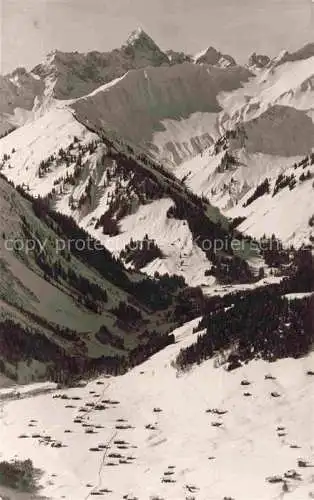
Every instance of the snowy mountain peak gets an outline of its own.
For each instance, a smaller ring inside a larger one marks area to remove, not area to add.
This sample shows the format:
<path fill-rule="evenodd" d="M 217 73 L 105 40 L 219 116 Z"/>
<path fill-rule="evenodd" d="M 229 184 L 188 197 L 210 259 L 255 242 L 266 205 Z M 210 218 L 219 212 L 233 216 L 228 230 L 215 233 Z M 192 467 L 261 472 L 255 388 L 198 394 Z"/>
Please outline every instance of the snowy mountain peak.
<path fill-rule="evenodd" d="M 143 29 L 142 27 L 139 27 L 134 30 L 131 33 L 127 39 L 126 44 L 129 45 L 136 43 L 137 41 L 142 39 L 145 38 L 150 38 L 147 34 Z"/>
<path fill-rule="evenodd" d="M 193 59 L 196 64 L 206 64 L 223 67 L 228 67 L 235 66 L 236 62 L 234 58 L 226 54 L 223 54 L 213 47 L 211 46 L 201 52 L 195 55 Z"/>
<path fill-rule="evenodd" d="M 153 39 L 140 27 L 139 26 L 136 30 L 132 31 L 123 46 L 124 47 L 142 48 L 153 49 L 160 51 L 160 49 Z"/>
<path fill-rule="evenodd" d="M 125 43 L 121 46 L 121 51 L 123 55 L 134 62 L 136 67 L 141 67 L 149 65 L 158 66 L 165 65 L 163 64 L 169 65 L 170 61 L 166 53 L 162 51 L 153 39 L 141 28 L 138 28 L 132 32 Z M 142 63 L 146 60 L 145 64 Z"/>
<path fill-rule="evenodd" d="M 49 51 L 46 55 L 44 59 L 42 64 L 45 66 L 48 66 L 54 63 L 58 55 L 58 52 L 60 52 L 56 49 L 52 49 L 54 50 Z"/>

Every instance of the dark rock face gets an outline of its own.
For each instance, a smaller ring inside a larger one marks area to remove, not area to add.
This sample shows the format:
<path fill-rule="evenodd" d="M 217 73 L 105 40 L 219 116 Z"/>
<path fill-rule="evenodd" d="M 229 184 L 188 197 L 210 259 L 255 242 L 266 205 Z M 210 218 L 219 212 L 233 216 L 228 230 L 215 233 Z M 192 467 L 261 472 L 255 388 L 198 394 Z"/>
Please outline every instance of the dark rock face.
<path fill-rule="evenodd" d="M 207 64 L 215 66 L 225 67 L 229 67 L 236 66 L 236 62 L 235 59 L 228 55 L 222 53 L 218 51 L 213 47 L 209 47 L 206 52 L 201 55 L 201 56 L 197 58 L 195 62 L 198 64 Z"/>
<path fill-rule="evenodd" d="M 183 52 L 179 52 L 171 50 L 168 50 L 166 53 L 168 57 L 171 64 L 181 64 L 185 62 L 193 62 L 192 58 L 191 56 L 186 54 Z"/>
<path fill-rule="evenodd" d="M 314 43 L 308 43 L 303 47 L 294 52 L 291 53 L 287 51 L 285 51 L 281 58 L 277 61 L 277 66 L 284 63 L 289 62 L 299 61 L 308 59 L 314 56 Z"/>
<path fill-rule="evenodd" d="M 248 62 L 248 66 L 251 67 L 256 67 L 260 69 L 264 68 L 265 67 L 270 63 L 270 59 L 267 55 L 257 54 L 254 52 L 250 57 Z"/>
<path fill-rule="evenodd" d="M 132 33 L 126 43 L 119 49 L 115 49 L 110 52 L 102 52 L 94 51 L 84 54 L 78 52 L 68 53 L 56 51 L 49 55 L 47 62 L 37 66 L 33 69 L 33 73 L 43 79 L 52 78 L 56 80 L 53 92 L 55 97 L 59 99 L 69 99 L 78 98 L 91 92 L 100 86 L 120 77 L 130 70 L 144 68 L 148 66 L 152 66 L 156 67 L 170 64 L 168 57 L 144 31 L 137 30 L 136 32 Z"/>

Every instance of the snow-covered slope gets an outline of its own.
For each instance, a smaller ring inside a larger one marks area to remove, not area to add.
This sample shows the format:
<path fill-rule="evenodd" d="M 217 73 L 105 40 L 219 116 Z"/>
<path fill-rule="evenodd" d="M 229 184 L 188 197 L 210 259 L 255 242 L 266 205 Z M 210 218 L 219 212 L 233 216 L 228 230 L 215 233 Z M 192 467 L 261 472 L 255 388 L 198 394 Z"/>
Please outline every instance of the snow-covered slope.
<path fill-rule="evenodd" d="M 101 124 L 137 144 L 143 144 L 173 165 L 199 152 L 209 145 L 216 136 L 215 118 L 217 112 L 221 110 L 216 98 L 217 94 L 221 91 L 229 92 L 238 88 L 253 74 L 247 69 L 238 67 L 230 56 L 224 56 L 213 48 L 208 49 L 206 58 L 195 59 L 182 53 L 172 51 L 164 52 L 158 46 L 142 29 L 136 29 L 121 47 L 110 52 L 68 53 L 55 50 L 48 54 L 45 60 L 34 68 L 31 73 L 19 69 L 10 75 L 3 77 L 0 83 L 0 110 L 3 120 L 0 130 L 0 135 L 15 126 L 20 126 L 29 121 L 39 117 L 62 102 L 70 106 L 71 100 L 73 106 L 94 124 Z M 195 127 L 196 122 L 200 118 L 202 125 Z M 156 141 L 154 136 L 158 132 L 162 132 Z M 77 104 L 72 102 L 82 97 Z"/>
<path fill-rule="evenodd" d="M 105 236 L 100 229 L 96 230 L 91 229 L 92 225 L 92 219 L 100 215 L 103 208 L 88 215 L 81 222 L 94 236 L 101 240 L 106 247 L 115 255 L 119 256 L 120 253 L 130 241 L 143 241 L 146 235 L 156 243 L 164 256 L 155 259 L 141 270 L 152 276 L 157 272 L 161 274 L 182 275 L 190 286 L 209 285 L 213 284 L 215 280 L 204 276 L 210 265 L 205 254 L 196 244 L 193 240 L 193 236 L 186 220 L 168 219 L 167 214 L 169 209 L 175 205 L 171 198 L 162 198 L 145 205 L 141 205 L 137 212 L 122 219 L 120 226 L 121 233 L 116 236 Z"/>
<path fill-rule="evenodd" d="M 93 140 L 97 139 L 97 135 L 90 132 L 73 118 L 73 113 L 69 109 L 60 107 L 52 109 L 38 119 L 30 122 L 3 138 L 1 141 L 0 149 L 2 158 L 9 157 L 5 163 L 3 173 L 17 184 L 27 186 L 35 193 L 45 197 L 53 188 L 54 182 L 60 175 L 60 173 L 64 174 L 64 169 L 65 165 L 52 171 L 50 176 L 43 178 L 39 176 L 39 169 L 40 163 L 56 153 L 60 148 L 67 149 L 76 136 L 85 145 Z M 73 169 L 69 168 L 67 173 L 71 173 Z"/>
<path fill-rule="evenodd" d="M 260 186 L 269 178 L 269 190 L 262 195 L 255 198 L 256 190 L 252 189 L 241 199 L 241 203 L 229 210 L 228 215 L 232 217 L 242 217 L 246 219 L 238 226 L 239 230 L 258 238 L 264 235 L 276 234 L 286 245 L 293 245 L 297 247 L 313 242 L 314 234 L 313 226 L 314 204 L 314 189 L 313 184 L 314 174 L 313 159 L 308 159 L 289 168 L 279 169 L 280 173 L 276 176 L 266 177 L 261 181 Z M 278 186 L 284 186 L 279 188 L 277 193 Z"/>
<path fill-rule="evenodd" d="M 217 98 L 223 110 L 218 116 L 216 127 L 221 135 L 214 145 L 193 158 L 180 164 L 175 171 L 177 176 L 184 181 L 194 192 L 208 196 L 211 202 L 221 208 L 228 217 L 247 218 L 238 228 L 258 237 L 267 234 L 275 233 L 287 243 L 301 244 L 310 241 L 313 236 L 312 226 L 309 222 L 314 212 L 311 161 L 301 163 L 293 173 L 294 163 L 299 164 L 306 156 L 311 156 L 314 145 L 314 133 L 313 118 L 314 98 L 312 81 L 314 73 L 313 45 L 309 44 L 293 54 L 283 53 L 272 61 L 254 54 L 250 59 L 249 69 L 256 67 L 256 76 L 252 78 L 239 89 L 228 93 L 222 92 Z M 294 173 L 296 180 L 296 188 L 285 189 L 276 196 L 271 196 L 279 174 L 290 176 Z M 267 178 L 270 185 L 270 195 L 259 196 L 245 206 L 258 188 Z M 291 217 L 287 217 L 287 212 L 292 206 L 296 206 Z M 306 182 L 299 181 L 301 174 L 308 175 Z M 309 174 L 306 169 L 308 163 Z"/>
<path fill-rule="evenodd" d="M 298 109 L 310 114 L 314 107 L 313 88 L 314 66 L 314 57 L 311 51 L 307 56 L 303 55 L 300 59 L 296 56 L 290 60 L 281 59 L 280 61 L 274 60 L 263 70 L 258 72 L 255 78 L 252 78 L 249 83 L 231 94 L 221 95 L 220 102 L 226 114 L 221 119 L 226 127 L 231 128 L 237 123 L 250 120 L 259 116 L 266 111 L 269 107 L 277 105 L 288 106 Z"/>
<path fill-rule="evenodd" d="M 14 127 L 21 126 L 32 118 L 40 116 L 56 104 L 57 100 L 70 100 L 90 93 L 97 88 L 123 76 L 128 70 L 150 66 L 170 65 L 168 57 L 143 30 L 136 30 L 122 47 L 109 52 L 91 52 L 84 54 L 76 52 L 67 53 L 56 50 L 49 53 L 43 62 L 39 64 L 29 73 L 23 68 L 18 68 L 10 74 L 0 77 L 0 136 L 8 132 Z"/>
<path fill-rule="evenodd" d="M 212 66 L 184 63 L 171 66 L 155 67 L 131 71 L 109 88 L 100 89 L 76 101 L 72 106 L 80 120 L 99 129 L 103 128 L 111 130 L 135 144 L 149 148 L 155 155 L 174 164 L 178 163 L 210 145 L 217 136 L 216 124 L 218 113 L 222 110 L 216 98 L 221 91 L 229 92 L 240 87 L 252 74 L 247 70 L 238 66 L 224 69 Z"/>
<path fill-rule="evenodd" d="M 77 119 L 71 108 L 60 104 L 36 120 L 18 129 L 2 139 L 2 172 L 16 184 L 20 184 L 33 195 L 50 196 L 56 209 L 74 218 L 82 227 L 99 240 L 117 256 L 131 240 L 141 243 L 146 236 L 159 247 L 162 257 L 148 262 L 142 270 L 153 276 L 156 272 L 182 275 L 191 286 L 213 284 L 213 278 L 204 276 L 211 264 L 206 255 L 206 248 L 201 249 L 189 220 L 197 210 L 199 224 L 204 217 L 204 237 L 213 239 L 214 235 L 214 225 L 219 221 L 225 223 L 219 212 L 191 195 L 182 184 L 155 163 L 148 164 L 149 159 L 142 151 L 134 152 L 132 147 L 120 141 L 114 149 L 107 138 L 104 142 L 101 138 L 102 130 L 100 126 L 94 128 L 95 132 L 90 132 L 92 124 L 88 121 L 87 127 Z M 168 214 L 179 203 L 184 214 L 176 218 Z M 105 94 L 110 88 L 100 90 Z"/>
<path fill-rule="evenodd" d="M 67 499 L 84 500 L 97 495 L 109 499 L 170 500 L 186 499 L 205 500 L 240 499 L 275 500 L 286 497 L 292 500 L 302 500 L 313 496 L 312 468 L 313 464 L 313 452 L 312 399 L 314 378 L 306 374 L 313 366 L 313 355 L 297 360 L 287 359 L 269 364 L 263 361 L 254 361 L 232 372 L 216 367 L 214 361 L 208 361 L 184 374 L 178 374 L 172 364 L 180 348 L 188 345 L 196 339 L 191 330 L 198 324 L 196 320 L 174 332 L 177 342 L 122 377 L 97 379 L 80 388 L 61 390 L 33 397 L 33 388 L 18 399 L 1 394 L 0 453 L 1 460 L 14 458 L 29 459 L 44 471 L 41 493 L 51 499 Z M 243 380 L 250 382 L 250 397 L 244 397 Z M 272 397 L 270 393 L 278 393 L 281 397 Z"/>
<path fill-rule="evenodd" d="M 293 54 L 283 53 L 270 62 L 267 57 L 254 54 L 250 59 L 249 69 L 221 62 L 222 54 L 211 47 L 194 59 L 181 53 L 163 52 L 142 29 L 134 32 L 122 47 L 109 53 L 68 54 L 55 51 L 26 78 L 25 89 L 21 82 L 21 72 L 5 80 L 6 85 L 18 87 L 25 96 L 34 82 L 40 87 L 35 98 L 32 92 L 22 111 L 12 101 L 10 110 L 4 110 L 12 123 L 24 126 L 0 140 L 0 153 L 4 159 L 3 172 L 16 183 L 23 184 L 35 194 L 47 195 L 53 191 L 57 195 L 56 206 L 64 212 L 73 215 L 91 231 L 95 230 L 95 221 L 104 213 L 106 206 L 117 194 L 118 185 L 114 182 L 104 188 L 104 168 L 99 166 L 103 154 L 108 154 L 97 143 L 97 137 L 104 133 L 116 139 L 127 142 L 143 155 L 147 154 L 174 171 L 197 195 L 205 195 L 229 216 L 246 217 L 259 207 L 254 203 L 242 213 L 240 207 L 266 177 L 274 184 L 278 175 L 312 152 L 314 144 L 313 106 L 314 101 L 313 92 L 314 58 L 311 44 Z M 306 222 L 312 214 L 312 202 L 308 199 L 302 221 L 293 221 L 280 233 L 288 241 L 301 240 L 306 233 L 309 238 L 311 233 L 305 230 Z M 282 195 L 273 200 L 279 213 L 283 214 L 290 198 L 281 203 Z M 169 227 L 164 223 L 154 238 L 162 240 L 164 234 L 169 234 Z M 90 181 L 94 183 L 90 203 L 83 203 Z M 262 223 L 260 215 L 258 226 L 264 231 L 269 224 L 265 208 Z M 140 222 L 131 209 L 132 222 L 125 223 L 133 227 Z M 176 248 L 175 241 L 164 244 L 164 252 L 170 255 L 169 246 Z M 180 244 L 176 252 L 177 261 L 186 249 Z M 164 203 L 170 197 L 164 192 L 156 198 Z M 73 178 L 78 175 L 77 161 L 82 167 L 79 182 Z M 173 260 L 165 266 L 170 269 L 179 268 Z M 258 233 L 248 221 L 244 229 L 252 228 L 252 235 Z M 77 202 L 83 204 L 83 210 L 77 211 Z M 119 237 L 112 244 L 118 250 Z M 68 152 L 67 161 L 61 154 Z M 308 187 L 304 195 L 311 196 Z M 279 215 L 272 219 L 279 222 Z M 114 163 L 111 158 L 106 165 Z M 4 92 L 3 103 L 7 100 Z"/>
<path fill-rule="evenodd" d="M 301 245 L 310 242 L 314 235 L 311 220 L 314 213 L 313 179 L 314 175 L 312 154 L 305 157 L 276 155 L 254 151 L 255 146 L 262 143 L 263 137 L 256 136 L 258 141 L 251 140 L 249 135 L 244 138 L 245 147 L 239 148 L 237 142 L 233 144 L 227 140 L 228 145 L 217 147 L 217 143 L 202 154 L 180 165 L 175 172 L 179 179 L 183 180 L 196 193 L 207 196 L 214 206 L 218 206 L 227 217 L 236 218 L 243 223 L 238 225 L 238 229 L 257 238 L 267 235 L 275 234 L 287 244 Z M 293 140 L 295 145 L 304 141 L 306 134 L 298 134 L 296 129 L 287 148 L 294 149 Z M 269 129 L 265 135 L 270 137 L 270 141 L 266 144 L 270 147 L 273 141 Z M 307 139 L 314 140 L 310 133 Z"/>
<path fill-rule="evenodd" d="M 47 204 L 42 201 L 26 199 L 1 176 L 0 186 L 0 371 L 8 378 L 22 384 L 34 380 L 66 380 L 74 377 L 78 373 L 85 375 L 101 371 L 123 370 L 138 363 L 169 343 L 168 332 L 187 318 L 195 317 L 203 300 L 199 291 L 188 289 L 182 279 L 172 278 L 148 279 L 146 275 L 133 271 L 126 271 L 121 262 L 117 260 L 97 241 L 83 231 L 70 219 L 49 210 Z"/>

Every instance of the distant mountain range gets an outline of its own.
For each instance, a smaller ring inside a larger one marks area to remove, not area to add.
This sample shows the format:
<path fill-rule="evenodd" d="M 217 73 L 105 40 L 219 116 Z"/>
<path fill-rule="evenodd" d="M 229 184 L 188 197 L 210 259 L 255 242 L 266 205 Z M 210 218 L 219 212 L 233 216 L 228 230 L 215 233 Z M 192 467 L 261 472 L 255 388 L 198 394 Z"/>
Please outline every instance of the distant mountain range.
<path fill-rule="evenodd" d="M 135 280 L 144 280 L 147 274 L 153 279 L 144 286 L 159 287 L 153 280 L 165 275 L 178 275 L 189 285 L 211 290 L 218 283 L 213 267 L 229 282 L 250 282 L 263 264 L 262 258 L 250 250 L 246 237 L 276 234 L 288 244 L 299 245 L 313 243 L 314 199 L 313 195 L 314 97 L 314 45 L 310 44 L 295 53 L 284 52 L 274 59 L 253 53 L 246 67 L 239 66 L 233 58 L 211 47 L 195 56 L 173 51 L 164 52 L 143 30 L 136 30 L 122 47 L 106 53 L 92 52 L 85 54 L 54 51 L 30 72 L 20 68 L 0 79 L 0 114 L 1 118 L 0 165 L 3 176 L 21 189 L 19 195 L 2 180 L 2 189 L 6 212 L 13 210 L 6 193 L 10 191 L 18 206 L 15 217 L 19 226 L 35 232 L 39 223 L 43 232 L 58 231 L 60 220 L 55 222 L 45 213 L 40 223 L 24 209 L 25 197 L 40 197 L 42 202 L 71 222 L 69 232 L 81 231 L 103 244 L 112 269 L 109 288 L 118 287 L 112 296 L 103 280 L 102 270 L 98 268 L 83 286 L 94 290 L 86 295 L 70 276 L 78 272 L 59 261 L 53 250 L 42 263 L 42 256 L 33 254 L 34 264 L 14 252 L 14 267 L 10 264 L 13 254 L 5 252 L 3 264 L 8 271 L 6 284 L 14 277 L 35 272 L 42 288 L 49 288 L 65 305 L 72 294 L 87 310 L 105 287 L 110 306 L 104 323 L 108 329 L 106 345 L 121 342 L 114 338 L 115 311 L 119 301 L 128 302 L 127 293 L 134 300 L 135 293 L 126 272 L 142 273 Z M 23 277 L 16 300 L 5 300 L 4 310 L 20 307 L 23 293 L 38 300 L 38 295 Z M 39 300 L 39 312 L 34 309 L 31 298 L 27 308 L 37 315 L 32 324 L 39 328 L 39 317 L 52 322 L 51 312 L 46 316 L 45 294 Z M 68 318 L 56 323 L 76 331 L 77 305 L 64 306 Z M 99 305 L 93 313 L 93 336 L 101 328 L 100 313 L 108 307 Z M 240 252 L 234 252 L 229 245 L 233 238 L 240 238 L 243 244 Z M 222 253 L 214 251 L 215 240 L 227 241 Z M 2 247 L 10 229 L 4 216 Z M 89 275 L 85 259 L 80 275 Z M 145 316 L 143 303 L 135 307 Z M 164 292 L 167 297 L 172 285 L 167 284 Z M 27 313 L 15 310 L 14 317 Z M 95 341 L 86 340 L 82 349 Z M 103 352 L 97 343 L 97 353 Z"/>
<path fill-rule="evenodd" d="M 30 72 L 20 68 L 0 78 L 0 498 L 86 500 L 95 495 L 120 500 L 253 500 L 314 498 L 312 421 L 314 310 L 313 306 L 314 178 L 314 43 L 294 53 L 283 52 L 273 59 L 254 52 L 245 67 L 211 46 L 195 56 L 161 48 L 140 28 L 118 49 L 105 53 L 53 52 Z"/>
<path fill-rule="evenodd" d="M 162 163 L 200 195 L 204 194 L 228 216 L 248 217 L 248 210 L 241 210 L 240 206 L 268 176 L 273 184 L 279 175 L 311 153 L 314 144 L 313 111 L 314 44 L 309 44 L 294 53 L 283 52 L 273 59 L 253 53 L 245 67 L 238 66 L 233 58 L 211 47 L 194 56 L 174 51 L 163 51 L 141 28 L 132 33 L 122 47 L 106 53 L 92 52 L 85 54 L 54 51 L 29 73 L 20 68 L 0 79 L 0 130 L 2 135 L 10 134 L 1 141 L 2 154 L 9 154 L 12 149 L 17 150 L 9 161 L 3 162 L 3 173 L 16 183 L 24 183 L 35 194 L 48 194 L 61 177 L 61 169 L 50 168 L 42 179 L 38 177 L 39 162 L 46 160 L 62 146 L 66 148 L 71 144 L 76 131 L 79 139 L 104 132 L 111 137 L 120 138 Z M 297 243 L 308 241 L 312 234 L 307 222 L 314 210 L 312 196 L 296 222 L 291 221 L 283 232 L 277 213 L 275 227 L 270 227 L 268 219 L 263 214 L 261 224 L 250 223 L 240 227 L 257 235 L 261 232 L 275 231 L 287 241 Z M 223 140 L 224 134 L 234 130 L 238 139 L 224 144 L 237 159 L 228 172 L 213 172 L 221 159 L 215 144 Z M 85 206 L 84 214 L 65 209 L 78 220 L 87 215 Z M 293 204 L 296 191 L 287 196 L 286 204 Z M 101 194 L 98 189 L 97 207 L 101 212 Z M 78 192 L 78 187 L 74 193 L 66 193 L 75 199 Z M 281 212 L 277 197 L 275 210 Z M 59 196 L 56 207 L 62 204 Z M 309 178 L 313 175 L 309 165 Z"/>

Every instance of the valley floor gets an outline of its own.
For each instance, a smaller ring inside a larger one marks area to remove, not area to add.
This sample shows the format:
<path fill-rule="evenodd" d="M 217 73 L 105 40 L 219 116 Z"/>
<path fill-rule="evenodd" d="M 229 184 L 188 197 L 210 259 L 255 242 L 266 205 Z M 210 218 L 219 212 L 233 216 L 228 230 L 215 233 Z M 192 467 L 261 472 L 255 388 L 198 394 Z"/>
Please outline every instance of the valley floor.
<path fill-rule="evenodd" d="M 37 387 L 45 393 L 34 395 L 34 385 L 28 394 L 25 388 L 23 397 L 15 398 L 12 389 L 0 392 L 0 460 L 17 458 L 33 460 L 34 466 L 44 470 L 41 494 L 51 499 L 86 500 L 97 496 L 110 499 L 167 500 L 270 500 L 274 499 L 303 500 L 314 498 L 314 424 L 313 413 L 314 377 L 306 373 L 314 368 L 314 353 L 301 360 L 286 359 L 271 364 L 263 361 L 254 361 L 235 371 L 227 372 L 211 359 L 185 373 L 178 373 L 172 363 L 180 349 L 197 339 L 192 332 L 199 320 L 194 320 L 175 331 L 176 342 L 125 375 L 114 378 L 99 378 L 82 387 L 58 391 L 52 386 Z M 13 399 L 8 399 L 8 391 Z"/>

